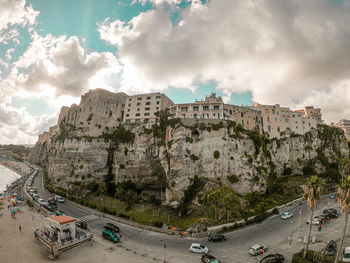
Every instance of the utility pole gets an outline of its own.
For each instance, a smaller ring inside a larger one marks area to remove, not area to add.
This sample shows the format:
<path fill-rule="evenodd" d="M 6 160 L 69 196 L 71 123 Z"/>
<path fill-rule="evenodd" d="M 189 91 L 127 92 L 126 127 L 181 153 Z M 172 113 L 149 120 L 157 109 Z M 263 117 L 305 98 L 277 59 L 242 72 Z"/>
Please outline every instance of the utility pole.
<path fill-rule="evenodd" d="M 298 240 L 299 238 L 299 231 L 301 216 L 301 207 L 299 210 L 299 218 L 298 222 L 297 235 Z"/>

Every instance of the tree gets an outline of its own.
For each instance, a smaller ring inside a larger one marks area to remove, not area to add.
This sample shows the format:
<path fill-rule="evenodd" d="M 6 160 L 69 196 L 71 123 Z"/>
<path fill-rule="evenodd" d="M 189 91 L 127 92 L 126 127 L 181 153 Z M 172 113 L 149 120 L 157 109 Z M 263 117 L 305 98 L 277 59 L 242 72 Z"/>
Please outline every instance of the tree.
<path fill-rule="evenodd" d="M 320 198 L 321 192 L 321 187 L 323 186 L 323 182 L 319 177 L 315 176 L 311 176 L 311 177 L 307 182 L 307 183 L 304 187 L 304 197 L 307 201 L 307 204 L 310 209 L 310 213 L 309 228 L 308 234 L 305 246 L 304 253 L 303 257 L 306 258 L 307 252 L 308 250 L 311 233 L 312 227 L 312 222 L 314 211 Z"/>
<path fill-rule="evenodd" d="M 345 158 L 340 159 L 338 165 L 339 165 L 339 169 L 342 176 L 346 176 L 345 175 L 350 173 L 350 161 L 348 157 L 343 157 Z"/>
<path fill-rule="evenodd" d="M 350 212 L 350 175 L 348 175 L 348 176 L 342 179 L 340 184 L 338 187 L 339 202 L 342 210 L 345 216 L 345 220 L 344 224 L 343 233 L 341 238 L 340 243 L 335 260 L 334 262 L 337 263 L 341 252 L 345 235 L 347 226 L 348 216 Z"/>

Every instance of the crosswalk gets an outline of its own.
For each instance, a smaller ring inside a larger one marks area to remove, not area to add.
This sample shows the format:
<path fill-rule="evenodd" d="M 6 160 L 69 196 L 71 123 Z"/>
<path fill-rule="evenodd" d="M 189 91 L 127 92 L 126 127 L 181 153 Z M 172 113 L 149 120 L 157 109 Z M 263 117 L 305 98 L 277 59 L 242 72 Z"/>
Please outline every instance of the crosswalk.
<path fill-rule="evenodd" d="M 77 218 L 78 220 L 86 222 L 94 220 L 99 218 L 99 217 L 93 214 L 91 214 L 81 217 Z"/>

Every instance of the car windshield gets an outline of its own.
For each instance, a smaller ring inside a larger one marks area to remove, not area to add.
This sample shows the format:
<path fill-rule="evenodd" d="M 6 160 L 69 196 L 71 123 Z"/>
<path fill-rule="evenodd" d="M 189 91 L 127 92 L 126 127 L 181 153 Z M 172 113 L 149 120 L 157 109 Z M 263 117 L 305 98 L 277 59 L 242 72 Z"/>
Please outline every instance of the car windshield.
<path fill-rule="evenodd" d="M 344 254 L 343 258 L 350 258 L 350 253 L 345 253 L 347 254 Z"/>
<path fill-rule="evenodd" d="M 200 245 L 200 248 L 203 249 L 206 247 L 204 245 Z"/>

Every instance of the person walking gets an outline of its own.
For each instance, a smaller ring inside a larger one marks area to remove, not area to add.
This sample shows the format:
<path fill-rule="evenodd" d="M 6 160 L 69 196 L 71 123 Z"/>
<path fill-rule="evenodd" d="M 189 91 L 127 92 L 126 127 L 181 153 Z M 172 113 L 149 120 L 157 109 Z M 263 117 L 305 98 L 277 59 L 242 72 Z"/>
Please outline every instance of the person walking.
<path fill-rule="evenodd" d="M 21 233 L 21 225 L 19 225 L 19 230 Z"/>

